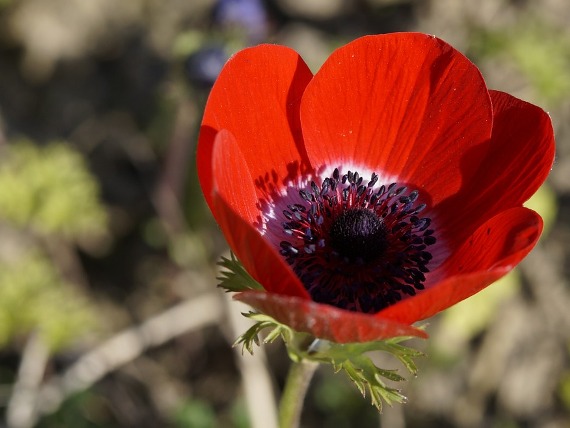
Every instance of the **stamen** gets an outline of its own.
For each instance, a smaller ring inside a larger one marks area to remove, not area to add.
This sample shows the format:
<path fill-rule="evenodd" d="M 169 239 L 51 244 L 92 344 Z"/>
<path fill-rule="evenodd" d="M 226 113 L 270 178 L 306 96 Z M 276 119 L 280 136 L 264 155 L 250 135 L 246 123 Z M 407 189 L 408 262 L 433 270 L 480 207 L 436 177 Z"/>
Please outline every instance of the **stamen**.
<path fill-rule="evenodd" d="M 291 204 L 282 213 L 286 221 L 282 222 L 283 231 L 288 238 L 280 243 L 280 253 L 291 266 L 315 301 L 354 311 L 374 313 L 424 289 L 424 284 L 432 256 L 426 249 L 436 243 L 430 217 L 417 217 L 426 208 L 426 204 L 415 205 L 420 195 L 416 189 L 408 193 L 407 187 L 392 183 L 375 188 L 380 177 L 374 172 L 367 183 L 357 171 L 349 171 L 342 176 L 337 167 L 330 177 L 324 178 L 320 186 L 314 181 L 310 182 L 308 188 L 299 190 L 299 203 Z"/>

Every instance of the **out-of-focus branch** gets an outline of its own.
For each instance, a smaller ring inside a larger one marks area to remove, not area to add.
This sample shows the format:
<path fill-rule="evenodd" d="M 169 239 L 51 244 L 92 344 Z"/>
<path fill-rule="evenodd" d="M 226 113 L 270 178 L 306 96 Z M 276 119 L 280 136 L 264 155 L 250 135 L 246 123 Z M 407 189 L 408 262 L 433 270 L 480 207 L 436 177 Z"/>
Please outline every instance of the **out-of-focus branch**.
<path fill-rule="evenodd" d="M 33 426 L 35 415 L 36 400 L 44 374 L 46 365 L 49 358 L 49 352 L 48 348 L 39 334 L 35 332 L 29 338 L 23 351 L 16 381 L 14 384 L 12 394 L 7 405 L 6 416 L 6 422 L 8 427 L 13 428 L 27 428 Z"/>
<path fill-rule="evenodd" d="M 157 185 L 153 192 L 152 199 L 159 216 L 167 227 L 170 233 L 177 233 L 185 230 L 185 220 L 180 205 L 189 162 L 194 145 L 192 134 L 195 124 L 196 106 L 187 100 L 180 100 L 172 134 L 165 156 L 164 166 Z"/>
<path fill-rule="evenodd" d="M 37 407 L 36 414 L 30 420 L 31 424 L 26 426 L 31 427 L 41 415 L 51 413 L 58 409 L 65 399 L 74 393 L 87 389 L 106 375 L 138 357 L 150 348 L 158 346 L 176 337 L 196 329 L 218 322 L 223 313 L 221 303 L 218 295 L 211 293 L 181 303 L 147 320 L 140 325 L 125 329 L 101 344 L 81 357 L 61 375 L 53 378 L 41 388 L 37 397 Z M 22 424 L 18 427 L 24 428 Z"/>
<path fill-rule="evenodd" d="M 264 349 L 261 346 L 256 349 L 253 355 L 241 355 L 242 350 L 241 347 L 235 347 L 236 359 L 241 374 L 242 384 L 245 394 L 247 407 L 251 425 L 252 428 L 277 428 L 277 409 L 273 385 L 267 367 Z M 240 314 L 246 312 L 249 308 L 239 302 L 233 301 L 228 303 L 228 307 L 229 317 L 234 337 L 237 337 L 245 332 L 251 325 L 250 321 Z"/>

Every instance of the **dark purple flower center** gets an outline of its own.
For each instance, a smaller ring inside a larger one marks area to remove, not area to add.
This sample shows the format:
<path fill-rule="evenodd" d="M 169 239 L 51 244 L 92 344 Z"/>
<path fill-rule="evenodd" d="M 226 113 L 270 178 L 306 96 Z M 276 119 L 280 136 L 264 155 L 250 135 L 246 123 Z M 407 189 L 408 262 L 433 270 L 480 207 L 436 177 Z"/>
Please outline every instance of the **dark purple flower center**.
<path fill-rule="evenodd" d="M 314 181 L 305 189 L 299 190 L 300 203 L 290 204 L 283 214 L 286 219 L 281 225 L 288 238 L 280 243 L 280 251 L 302 282 L 314 301 L 333 305 L 344 309 L 368 313 L 374 313 L 401 300 L 405 296 L 411 296 L 424 288 L 425 273 L 429 272 L 428 265 L 433 257 L 427 248 L 436 242 L 429 218 L 417 215 L 426 208 L 426 204 L 417 204 L 419 193 L 416 189 L 408 193 L 405 186 L 395 184 L 376 186 L 379 176 L 374 173 L 368 183 L 356 172 L 349 172 L 341 177 L 339 170 L 335 169 L 331 177 L 325 178 L 319 187 Z"/>
<path fill-rule="evenodd" d="M 387 232 L 382 219 L 372 210 L 361 208 L 351 208 L 340 213 L 337 218 L 333 220 L 329 232 L 330 244 L 333 249 L 348 260 L 370 262 L 383 253 L 387 246 L 387 242 L 386 238 Z"/>

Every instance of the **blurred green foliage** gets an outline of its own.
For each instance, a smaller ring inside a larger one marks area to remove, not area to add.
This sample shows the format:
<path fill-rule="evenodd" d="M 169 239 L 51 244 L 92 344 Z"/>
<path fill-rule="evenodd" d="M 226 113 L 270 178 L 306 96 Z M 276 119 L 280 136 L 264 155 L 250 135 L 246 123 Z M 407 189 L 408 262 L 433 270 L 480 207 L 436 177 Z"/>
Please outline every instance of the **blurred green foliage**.
<path fill-rule="evenodd" d="M 548 234 L 555 221 L 558 211 L 558 204 L 556 195 L 553 189 L 546 183 L 524 204 L 524 205 L 540 214 L 543 220 L 544 224 L 543 238 Z"/>
<path fill-rule="evenodd" d="M 227 411 L 221 414 L 217 413 L 212 403 L 200 399 L 192 398 L 185 400 L 178 406 L 173 415 L 173 423 L 175 428 L 224 428 L 228 426 L 235 428 L 247 428 L 251 426 L 246 404 L 243 397 L 238 397 Z"/>
<path fill-rule="evenodd" d="M 505 57 L 520 70 L 539 96 L 549 103 L 555 104 L 565 100 L 570 94 L 570 39 L 563 37 L 558 37 L 551 27 L 544 23 L 526 19 L 520 22 L 512 28 L 502 28 L 498 30 L 492 30 L 486 29 L 474 32 L 472 38 L 472 48 L 477 56 L 484 57 L 493 57 L 500 56 Z"/>
<path fill-rule="evenodd" d="M 334 376 L 326 369 L 327 376 L 318 377 L 312 390 L 310 393 L 315 402 L 315 405 L 320 414 L 322 426 L 327 426 L 341 428 L 348 428 L 354 426 L 354 421 L 357 420 L 360 427 L 374 427 L 378 426 L 377 412 L 374 407 L 370 406 L 368 401 L 362 399 L 358 392 L 354 387 L 345 377 L 339 376 Z"/>
<path fill-rule="evenodd" d="M 216 426 L 216 415 L 212 407 L 209 403 L 199 400 L 190 400 L 182 404 L 176 413 L 175 418 L 175 426 L 179 428 L 211 428 Z"/>
<path fill-rule="evenodd" d="M 15 261 L 0 261 L 0 346 L 4 345 L 12 339 L 36 330 L 51 348 L 60 348 L 95 325 L 94 316 L 81 296 L 74 292 L 71 286 L 64 283 L 49 259 L 37 253 L 29 253 L 20 257 Z"/>
<path fill-rule="evenodd" d="M 0 167 L 0 219 L 19 227 L 27 227 L 42 234 L 60 234 L 69 239 L 75 238 L 84 234 L 97 234 L 104 230 L 106 222 L 105 212 L 98 200 L 98 186 L 96 180 L 91 176 L 81 155 L 63 143 L 53 143 L 43 147 L 38 147 L 25 140 L 8 146 L 4 150 Z"/>
<path fill-rule="evenodd" d="M 96 394 L 89 390 L 73 395 L 63 403 L 62 407 L 56 412 L 43 418 L 38 424 L 37 428 L 59 428 L 63 427 L 84 428 L 95 428 L 100 427 L 113 428 L 119 426 L 110 422 L 108 413 L 103 410 L 106 399 Z"/>
<path fill-rule="evenodd" d="M 564 38 L 554 38 L 543 30 L 538 29 L 534 31 L 523 32 L 520 37 L 511 37 L 509 50 L 517 64 L 541 96 L 556 102 L 564 100 L 570 92 L 570 81 L 568 77 L 570 70 L 570 42 Z"/>
<path fill-rule="evenodd" d="M 235 427 L 236 428 L 249 428 L 251 425 L 247 408 L 246 404 L 243 397 L 239 397 L 234 403 L 231 409 L 231 418 Z"/>
<path fill-rule="evenodd" d="M 567 409 L 570 409 L 570 371 L 566 371 L 561 378 L 559 386 L 559 395 L 562 402 Z"/>
<path fill-rule="evenodd" d="M 520 287 L 520 277 L 515 270 L 475 295 L 449 308 L 441 314 L 440 338 L 431 345 L 437 347 L 436 352 L 445 354 L 438 356 L 443 364 L 447 363 L 449 358 L 459 357 L 461 353 L 466 352 L 466 343 L 487 328 L 494 320 L 502 304 L 517 293 Z"/>
<path fill-rule="evenodd" d="M 106 217 L 104 209 L 98 200 L 98 186 L 96 180 L 91 176 L 81 155 L 63 143 L 55 143 L 42 147 L 34 146 L 31 142 L 21 141 L 4 147 L 0 163 L 0 222 L 14 230 L 14 238 L 19 244 L 0 253 L 0 346 L 33 332 L 38 332 L 51 349 L 60 349 L 96 325 L 95 316 L 90 306 L 80 293 L 62 278 L 55 262 L 42 249 L 47 242 L 73 240 L 85 235 L 94 235 L 103 231 L 106 226 Z"/>

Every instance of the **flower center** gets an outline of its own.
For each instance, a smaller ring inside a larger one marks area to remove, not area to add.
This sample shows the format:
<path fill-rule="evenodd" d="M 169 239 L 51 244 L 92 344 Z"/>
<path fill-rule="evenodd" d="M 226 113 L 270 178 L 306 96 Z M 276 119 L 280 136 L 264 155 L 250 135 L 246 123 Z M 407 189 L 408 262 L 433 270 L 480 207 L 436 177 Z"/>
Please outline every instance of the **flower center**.
<path fill-rule="evenodd" d="M 335 169 L 332 176 L 325 178 L 319 187 L 313 180 L 307 188 L 299 190 L 299 202 L 289 205 L 282 213 L 286 220 L 281 223 L 286 239 L 280 242 L 280 252 L 300 279 L 314 301 L 333 305 L 348 310 L 369 313 L 375 313 L 407 296 L 415 295 L 417 290 L 423 290 L 432 255 L 427 249 L 436 242 L 430 219 L 417 215 L 426 208 L 426 204 L 416 204 L 420 194 L 416 189 L 408 193 L 407 188 L 396 183 L 376 187 L 379 175 L 373 174 L 367 183 L 357 172 L 349 172 L 341 177 L 339 170 Z"/>
<path fill-rule="evenodd" d="M 329 233 L 331 247 L 348 260 L 369 262 L 382 254 L 387 246 L 386 236 L 387 232 L 382 219 L 372 210 L 361 208 L 355 208 L 344 211 L 332 222 Z"/>

